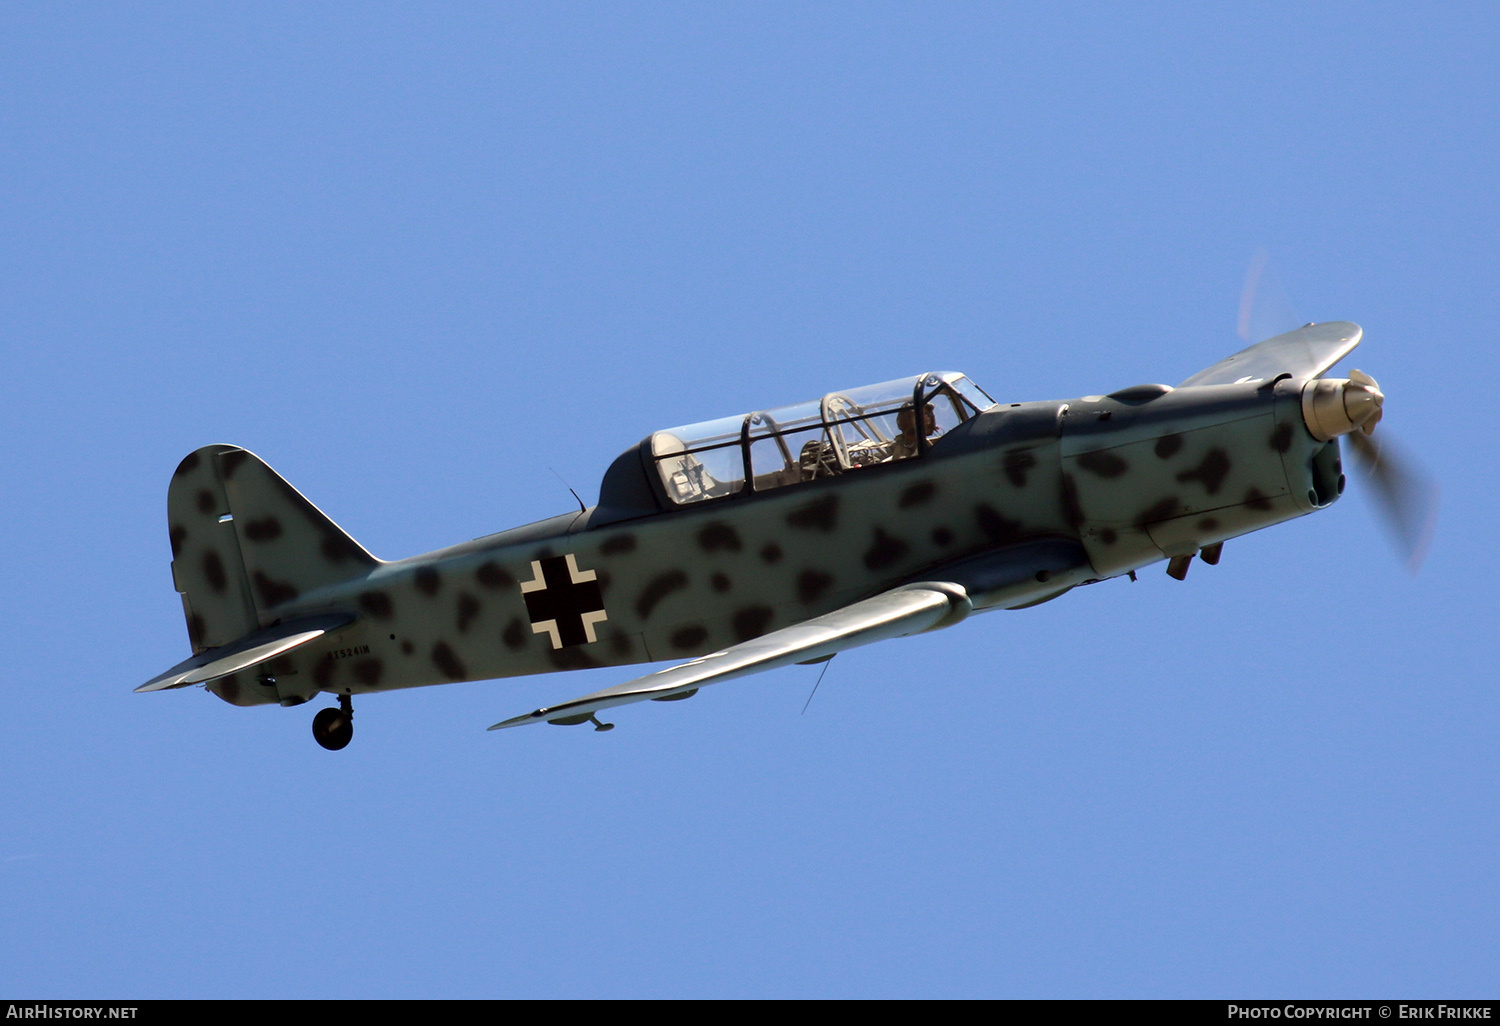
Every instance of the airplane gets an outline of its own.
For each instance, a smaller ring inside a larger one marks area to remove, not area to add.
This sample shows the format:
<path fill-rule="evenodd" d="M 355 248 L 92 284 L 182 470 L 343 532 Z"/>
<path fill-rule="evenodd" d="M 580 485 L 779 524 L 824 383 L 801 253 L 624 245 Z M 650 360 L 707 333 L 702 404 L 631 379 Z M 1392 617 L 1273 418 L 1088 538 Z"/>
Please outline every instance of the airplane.
<path fill-rule="evenodd" d="M 313 717 L 314 739 L 327 750 L 342 750 L 353 737 L 352 696 L 425 685 L 681 659 L 668 669 L 493 724 L 492 730 L 543 722 L 611 729 L 597 714 L 626 702 L 686 700 L 708 685 L 792 664 L 816 664 L 854 646 L 951 627 L 982 610 L 1024 609 L 1165 560 L 1170 576 L 1183 580 L 1194 557 L 1216 565 L 1227 540 L 1329 507 L 1346 487 L 1339 440 L 1348 438 L 1413 561 L 1431 535 L 1433 509 L 1413 475 L 1373 442 L 1385 395 L 1369 375 L 1324 376 L 1362 340 L 1359 325 L 1316 323 L 1258 342 L 1173 386 L 1145 384 L 1064 401 L 996 402 L 963 373 L 933 373 L 824 395 L 818 400 L 653 433 L 611 463 L 593 506 L 407 559 L 379 561 L 255 455 L 235 445 L 208 445 L 179 464 L 167 492 L 173 581 L 181 596 L 193 655 L 135 690 L 154 691 L 201 685 L 232 705 L 300 705 L 326 692 L 338 699 Z"/>

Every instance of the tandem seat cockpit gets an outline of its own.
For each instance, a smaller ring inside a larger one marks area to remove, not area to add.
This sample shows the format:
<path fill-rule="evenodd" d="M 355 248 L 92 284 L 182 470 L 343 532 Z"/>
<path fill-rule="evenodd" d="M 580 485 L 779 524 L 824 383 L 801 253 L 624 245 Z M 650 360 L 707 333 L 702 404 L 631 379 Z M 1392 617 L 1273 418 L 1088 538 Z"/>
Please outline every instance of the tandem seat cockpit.
<path fill-rule="evenodd" d="M 657 432 L 649 437 L 649 456 L 669 503 L 679 506 L 750 492 L 763 492 L 896 461 L 921 457 L 947 431 L 996 403 L 963 374 L 950 372 L 923 375 L 829 394 L 819 400 Z"/>

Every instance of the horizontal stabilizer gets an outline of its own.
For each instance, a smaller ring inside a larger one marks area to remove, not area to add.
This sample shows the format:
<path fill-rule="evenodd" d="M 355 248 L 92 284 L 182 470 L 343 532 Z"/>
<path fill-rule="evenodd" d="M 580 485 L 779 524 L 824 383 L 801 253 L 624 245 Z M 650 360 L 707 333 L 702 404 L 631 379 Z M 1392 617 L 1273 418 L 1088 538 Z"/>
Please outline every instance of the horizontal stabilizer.
<path fill-rule="evenodd" d="M 1287 372 L 1297 378 L 1314 378 L 1322 375 L 1357 346 L 1363 331 L 1357 324 L 1336 321 L 1309 325 L 1259 342 L 1199 372 L 1181 383 L 1178 387 L 1188 387 L 1237 383 L 1272 379 Z"/>
<path fill-rule="evenodd" d="M 555 706 L 545 708 L 495 724 L 490 730 L 541 722 L 581 723 L 598 711 L 613 706 L 641 701 L 685 697 L 697 688 L 796 663 L 817 661 L 853 647 L 948 626 L 963 619 L 973 607 L 963 588 L 947 582 L 923 582 L 897 588 L 843 608 L 626 683 Z"/>
<path fill-rule="evenodd" d="M 143 692 L 177 688 L 210 681 L 264 662 L 353 622 L 356 617 L 351 614 L 326 614 L 287 621 L 252 633 L 232 643 L 199 653 L 133 690 Z"/>

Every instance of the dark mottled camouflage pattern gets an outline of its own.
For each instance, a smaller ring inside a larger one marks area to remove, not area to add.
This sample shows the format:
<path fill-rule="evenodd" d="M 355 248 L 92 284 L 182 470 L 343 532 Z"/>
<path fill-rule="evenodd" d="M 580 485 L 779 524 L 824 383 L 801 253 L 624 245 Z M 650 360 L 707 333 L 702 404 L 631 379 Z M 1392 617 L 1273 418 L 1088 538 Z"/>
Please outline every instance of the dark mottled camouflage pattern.
<path fill-rule="evenodd" d="M 1336 499 L 1339 489 L 1337 444 L 1313 440 L 1299 416 L 1300 379 L 1183 389 L 1149 388 L 1078 400 L 998 406 L 939 438 L 924 457 L 851 471 L 835 478 L 590 528 L 591 509 L 395 563 L 376 561 L 254 455 L 232 446 L 206 446 L 184 460 L 168 492 L 176 584 L 183 597 L 195 651 L 221 644 L 282 618 L 332 611 L 357 613 L 357 623 L 250 671 L 217 680 L 208 687 L 235 705 L 304 701 L 319 692 L 352 693 L 579 668 L 692 658 L 844 606 L 905 582 L 938 578 L 956 560 L 1042 538 L 1081 540 L 1092 566 L 1089 580 L 1111 577 L 1309 512 Z M 591 642 L 554 649 L 552 637 L 534 631 L 521 585 L 535 578 L 534 562 L 572 555 L 580 572 L 594 571 L 607 615 Z M 1076 576 L 994 600 L 1012 608 L 1053 597 L 1079 581 Z"/>

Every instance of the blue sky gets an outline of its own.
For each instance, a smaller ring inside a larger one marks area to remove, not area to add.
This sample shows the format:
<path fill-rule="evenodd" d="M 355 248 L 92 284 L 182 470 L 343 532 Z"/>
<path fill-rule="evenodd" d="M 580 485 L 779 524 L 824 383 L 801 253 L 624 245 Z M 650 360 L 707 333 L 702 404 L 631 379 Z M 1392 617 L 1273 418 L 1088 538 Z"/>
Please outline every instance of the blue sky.
<path fill-rule="evenodd" d="M 0 15 L 0 527 L 8 552 L 0 681 L 0 991 L 19 996 L 1494 996 L 1500 959 L 1500 715 L 1495 686 L 1495 424 L 1483 391 L 1497 376 L 1497 13 L 1491 5 L 375 5 L 10 5 Z M 1386 423 L 1442 485 L 1443 517 L 1423 573 L 1406 575 L 1363 498 L 1229 544 L 1220 566 L 1088 588 L 1045 606 L 839 656 L 804 716 L 817 668 L 798 667 L 707 691 L 692 703 L 621 710 L 616 731 L 483 731 L 498 719 L 626 679 L 608 670 L 423 689 L 360 701 L 355 744 L 335 755 L 312 743 L 309 708 L 237 710 L 200 691 L 130 693 L 189 651 L 168 568 L 165 485 L 179 458 L 204 443 L 236 442 L 260 454 L 377 555 L 394 559 L 569 509 L 561 477 L 591 501 L 609 460 L 651 431 L 934 369 L 964 370 L 1000 400 L 1067 398 L 1145 381 L 1176 382 L 1234 350 L 1240 288 L 1256 248 L 1268 250 L 1299 319 L 1359 321 L 1366 340 L 1352 361 L 1387 390 Z"/>

